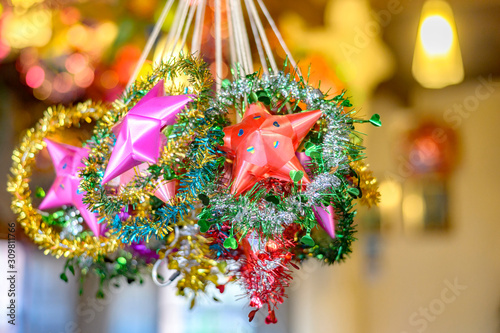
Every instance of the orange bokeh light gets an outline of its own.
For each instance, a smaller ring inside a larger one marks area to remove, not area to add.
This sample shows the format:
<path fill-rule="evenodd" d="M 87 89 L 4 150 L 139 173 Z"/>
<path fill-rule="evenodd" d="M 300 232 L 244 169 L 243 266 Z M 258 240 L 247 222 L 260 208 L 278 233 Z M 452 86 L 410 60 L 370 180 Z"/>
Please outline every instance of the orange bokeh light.
<path fill-rule="evenodd" d="M 90 86 L 92 83 L 94 79 L 94 71 L 88 67 L 83 70 L 77 74 L 75 75 L 74 80 L 76 85 L 82 88 L 86 88 Z"/>
<path fill-rule="evenodd" d="M 60 93 L 66 93 L 70 91 L 72 87 L 73 83 L 73 81 L 72 76 L 68 73 L 64 72 L 56 75 L 53 81 L 53 89 Z"/>
<path fill-rule="evenodd" d="M 86 68 L 88 62 L 85 56 L 80 53 L 74 53 L 67 58 L 65 62 L 66 69 L 71 73 L 74 74 L 78 73 Z"/>
<path fill-rule="evenodd" d="M 117 73 L 113 70 L 108 70 L 101 74 L 100 81 L 101 85 L 106 89 L 112 89 L 116 87 L 119 81 L 119 78 Z"/>

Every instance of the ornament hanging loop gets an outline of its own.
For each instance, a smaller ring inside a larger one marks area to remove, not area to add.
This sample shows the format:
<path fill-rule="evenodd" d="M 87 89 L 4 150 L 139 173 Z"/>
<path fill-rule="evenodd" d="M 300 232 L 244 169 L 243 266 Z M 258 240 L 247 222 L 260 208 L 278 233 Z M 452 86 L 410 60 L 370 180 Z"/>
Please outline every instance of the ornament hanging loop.
<path fill-rule="evenodd" d="M 164 262 L 168 270 L 168 256 L 173 249 L 173 245 L 178 241 L 179 233 L 179 229 L 176 225 L 174 232 L 175 237 L 173 241 L 168 245 L 169 250 L 165 251 L 165 257 L 156 261 L 153 267 L 152 272 L 152 278 L 154 283 L 158 286 L 162 287 L 170 285 L 181 273 L 178 269 L 166 280 L 160 281 L 158 278 L 158 270 L 160 265 Z"/>
<path fill-rule="evenodd" d="M 165 263 L 168 268 L 168 261 L 166 256 L 165 258 L 157 260 L 154 265 L 152 271 L 152 278 L 154 283 L 158 286 L 162 287 L 167 286 L 174 282 L 177 277 L 181 274 L 180 271 L 176 270 L 168 279 L 163 282 L 159 280 L 158 276 L 158 269 L 161 263 Z M 164 254 L 167 255 L 168 253 Z"/>

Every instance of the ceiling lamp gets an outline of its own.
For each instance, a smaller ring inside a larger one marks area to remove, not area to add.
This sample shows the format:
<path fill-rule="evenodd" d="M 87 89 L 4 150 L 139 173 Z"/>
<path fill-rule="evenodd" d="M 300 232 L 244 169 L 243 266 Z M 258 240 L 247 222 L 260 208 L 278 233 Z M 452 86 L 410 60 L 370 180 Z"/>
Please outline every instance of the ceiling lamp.
<path fill-rule="evenodd" d="M 460 83 L 464 77 L 464 72 L 462 60 L 453 13 L 451 7 L 446 1 L 438 0 L 429 0 L 424 3 L 421 15 L 412 66 L 412 72 L 415 79 L 424 87 L 438 89 L 450 85 Z"/>

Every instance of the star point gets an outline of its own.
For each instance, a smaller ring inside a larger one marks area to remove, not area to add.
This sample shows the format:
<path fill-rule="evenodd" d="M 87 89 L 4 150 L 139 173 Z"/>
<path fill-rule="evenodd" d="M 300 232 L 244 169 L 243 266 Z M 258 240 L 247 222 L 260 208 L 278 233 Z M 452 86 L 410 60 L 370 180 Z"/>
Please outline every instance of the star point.
<path fill-rule="evenodd" d="M 179 180 L 176 179 L 164 181 L 162 176 L 158 182 L 155 190 L 154 195 L 161 200 L 166 203 L 171 203 L 176 194 L 179 187 Z"/>
<path fill-rule="evenodd" d="M 336 224 L 336 217 L 335 212 L 333 207 L 331 206 L 318 205 L 313 207 L 313 211 L 318 223 L 325 231 L 331 238 L 336 238 L 336 230 L 335 232 Z"/>

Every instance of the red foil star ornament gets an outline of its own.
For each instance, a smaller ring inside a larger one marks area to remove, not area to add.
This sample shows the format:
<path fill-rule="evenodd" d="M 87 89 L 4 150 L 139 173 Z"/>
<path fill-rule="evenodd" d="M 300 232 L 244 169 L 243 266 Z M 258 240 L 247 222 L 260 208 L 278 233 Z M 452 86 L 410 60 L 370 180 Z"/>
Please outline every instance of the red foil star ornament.
<path fill-rule="evenodd" d="M 96 237 L 100 237 L 101 231 L 96 215 L 87 209 L 86 205 L 83 203 L 83 199 L 85 191 L 80 190 L 79 186 L 80 184 L 79 169 L 84 167 L 82 160 L 88 157 L 90 151 L 86 148 L 80 148 L 55 142 L 48 139 L 44 139 L 55 169 L 56 174 L 56 178 L 45 198 L 38 208 L 43 210 L 60 207 L 64 205 L 71 205 L 77 208 L 85 221 Z"/>
<path fill-rule="evenodd" d="M 249 105 L 240 123 L 224 129 L 225 136 L 223 149 L 235 157 L 233 167 L 233 183 L 231 189 L 231 194 L 240 194 L 248 190 L 257 182 L 263 179 L 271 177 L 286 181 L 292 181 L 289 174 L 292 170 L 304 172 L 303 183 L 307 185 L 310 181 L 295 152 L 302 141 L 321 116 L 321 110 L 311 111 L 287 115 L 271 115 L 261 102 Z"/>
<path fill-rule="evenodd" d="M 161 146 L 165 143 L 162 139 L 161 129 L 166 126 L 174 124 L 176 120 L 176 116 L 186 105 L 192 99 L 192 95 L 186 95 L 166 96 L 164 88 L 164 81 L 160 80 L 116 125 L 112 129 L 115 134 L 117 139 L 103 178 L 102 184 L 104 184 L 130 169 L 144 162 L 155 163 L 158 161 Z"/>

